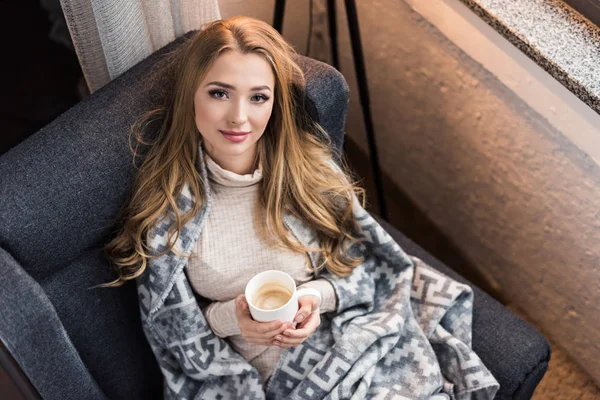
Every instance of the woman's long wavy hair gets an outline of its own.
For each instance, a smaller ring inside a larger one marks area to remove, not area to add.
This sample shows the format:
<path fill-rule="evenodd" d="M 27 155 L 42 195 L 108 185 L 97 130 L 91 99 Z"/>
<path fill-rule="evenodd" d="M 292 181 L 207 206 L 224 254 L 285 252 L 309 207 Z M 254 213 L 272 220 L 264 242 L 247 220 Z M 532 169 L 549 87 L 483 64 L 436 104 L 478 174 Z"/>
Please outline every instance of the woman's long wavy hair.
<path fill-rule="evenodd" d="M 158 257 L 173 249 L 183 225 L 202 212 L 206 202 L 206 183 L 195 166 L 202 138 L 194 119 L 194 94 L 206 73 L 220 54 L 226 51 L 257 54 L 270 64 L 275 77 L 274 103 L 272 114 L 264 133 L 257 143 L 258 156 L 263 168 L 256 222 L 259 232 L 266 241 L 298 252 L 319 251 L 322 256 L 318 269 L 325 267 L 333 274 L 346 277 L 364 259 L 346 254 L 344 246 L 357 242 L 358 225 L 351 211 L 359 193 L 362 197 L 361 204 L 365 206 L 365 190 L 354 184 L 345 156 L 341 156 L 341 165 L 338 172 L 330 166 L 333 155 L 331 140 L 321 126 L 309 117 L 304 107 L 305 83 L 302 71 L 291 56 L 296 52 L 273 27 L 257 19 L 239 16 L 210 22 L 167 56 L 169 69 L 173 75 L 174 83 L 161 106 L 147 112 L 132 126 L 130 136 L 134 133 L 139 145 L 149 145 L 146 155 L 138 169 L 127 199 L 120 211 L 117 222 L 118 234 L 104 247 L 104 253 L 119 274 L 117 280 L 97 286 L 104 287 L 117 287 L 141 275 L 146 268 L 148 259 Z M 145 238 L 155 222 L 170 209 L 177 218 L 168 231 L 168 248 L 160 254 L 149 254 Z M 290 213 L 312 227 L 320 241 L 320 248 L 307 248 L 291 239 L 282 218 L 285 213 Z M 192 210 L 181 216 L 175 202 L 186 183 L 195 200 Z M 151 126 L 157 126 L 153 142 L 144 141 L 144 132 Z"/>

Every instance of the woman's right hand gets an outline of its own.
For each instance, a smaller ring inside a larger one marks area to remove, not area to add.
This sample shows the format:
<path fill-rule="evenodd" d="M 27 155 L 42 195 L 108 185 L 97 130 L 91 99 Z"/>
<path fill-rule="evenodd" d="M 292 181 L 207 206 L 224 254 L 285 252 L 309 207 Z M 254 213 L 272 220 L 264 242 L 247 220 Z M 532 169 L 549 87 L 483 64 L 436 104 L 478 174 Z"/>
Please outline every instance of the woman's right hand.
<path fill-rule="evenodd" d="M 294 325 L 290 322 L 283 323 L 282 321 L 260 322 L 253 320 L 244 294 L 242 294 L 237 297 L 235 301 L 238 323 L 242 336 L 248 341 L 255 344 L 267 346 L 272 345 L 275 336 L 282 333 L 287 329 L 294 329 Z"/>

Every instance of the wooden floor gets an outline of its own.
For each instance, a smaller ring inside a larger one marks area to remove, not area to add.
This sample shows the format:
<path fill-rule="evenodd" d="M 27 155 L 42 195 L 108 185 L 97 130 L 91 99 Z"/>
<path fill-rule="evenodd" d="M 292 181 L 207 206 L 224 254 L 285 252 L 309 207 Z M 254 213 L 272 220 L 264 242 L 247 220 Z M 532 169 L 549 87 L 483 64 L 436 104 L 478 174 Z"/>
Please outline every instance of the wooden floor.
<path fill-rule="evenodd" d="M 4 369 L 0 367 L 0 399 L 13 400 L 25 400 L 25 398 L 18 389 L 13 382 Z"/>

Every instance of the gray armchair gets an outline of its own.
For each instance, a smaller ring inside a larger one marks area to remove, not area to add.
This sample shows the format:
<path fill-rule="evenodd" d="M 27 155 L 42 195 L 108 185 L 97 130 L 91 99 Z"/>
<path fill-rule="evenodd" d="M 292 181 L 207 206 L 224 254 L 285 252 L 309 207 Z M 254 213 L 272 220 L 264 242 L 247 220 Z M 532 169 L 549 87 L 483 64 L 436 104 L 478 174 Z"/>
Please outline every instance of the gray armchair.
<path fill-rule="evenodd" d="M 102 247 L 115 232 L 116 216 L 126 196 L 135 171 L 128 143 L 128 129 L 140 112 L 158 100 L 169 87 L 167 80 L 157 87 L 148 84 L 148 77 L 161 55 L 180 44 L 191 32 L 162 49 L 66 112 L 54 121 L 0 158 L 0 363 L 27 398 L 62 399 L 159 399 L 162 394 L 162 375 L 141 329 L 135 285 L 131 283 L 116 289 L 86 289 L 94 285 L 114 279 L 114 274 L 102 254 Z M 500 383 L 499 399 L 528 399 L 546 371 L 550 354 L 549 345 L 539 332 L 475 286 L 473 347 Z M 348 100 L 348 86 L 340 73 L 328 65 L 299 55 L 297 60 L 305 72 L 308 86 L 307 112 L 330 133 L 338 152 L 342 147 Z M 459 281 L 466 281 L 384 221 L 374 216 L 405 250 Z"/>

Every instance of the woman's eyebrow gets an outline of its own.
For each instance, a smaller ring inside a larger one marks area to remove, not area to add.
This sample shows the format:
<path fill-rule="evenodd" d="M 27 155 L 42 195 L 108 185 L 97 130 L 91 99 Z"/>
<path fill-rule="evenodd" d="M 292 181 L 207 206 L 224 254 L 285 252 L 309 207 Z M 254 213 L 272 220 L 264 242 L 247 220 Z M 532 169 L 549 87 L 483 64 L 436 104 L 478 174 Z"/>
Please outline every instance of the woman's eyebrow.
<path fill-rule="evenodd" d="M 213 85 L 220 86 L 229 89 L 236 90 L 236 88 L 232 85 L 217 81 L 211 81 L 205 86 Z M 270 91 L 272 90 L 268 87 L 270 86 L 262 85 L 264 86 L 257 86 L 250 89 L 254 91 L 265 89 L 266 89 Z"/>

